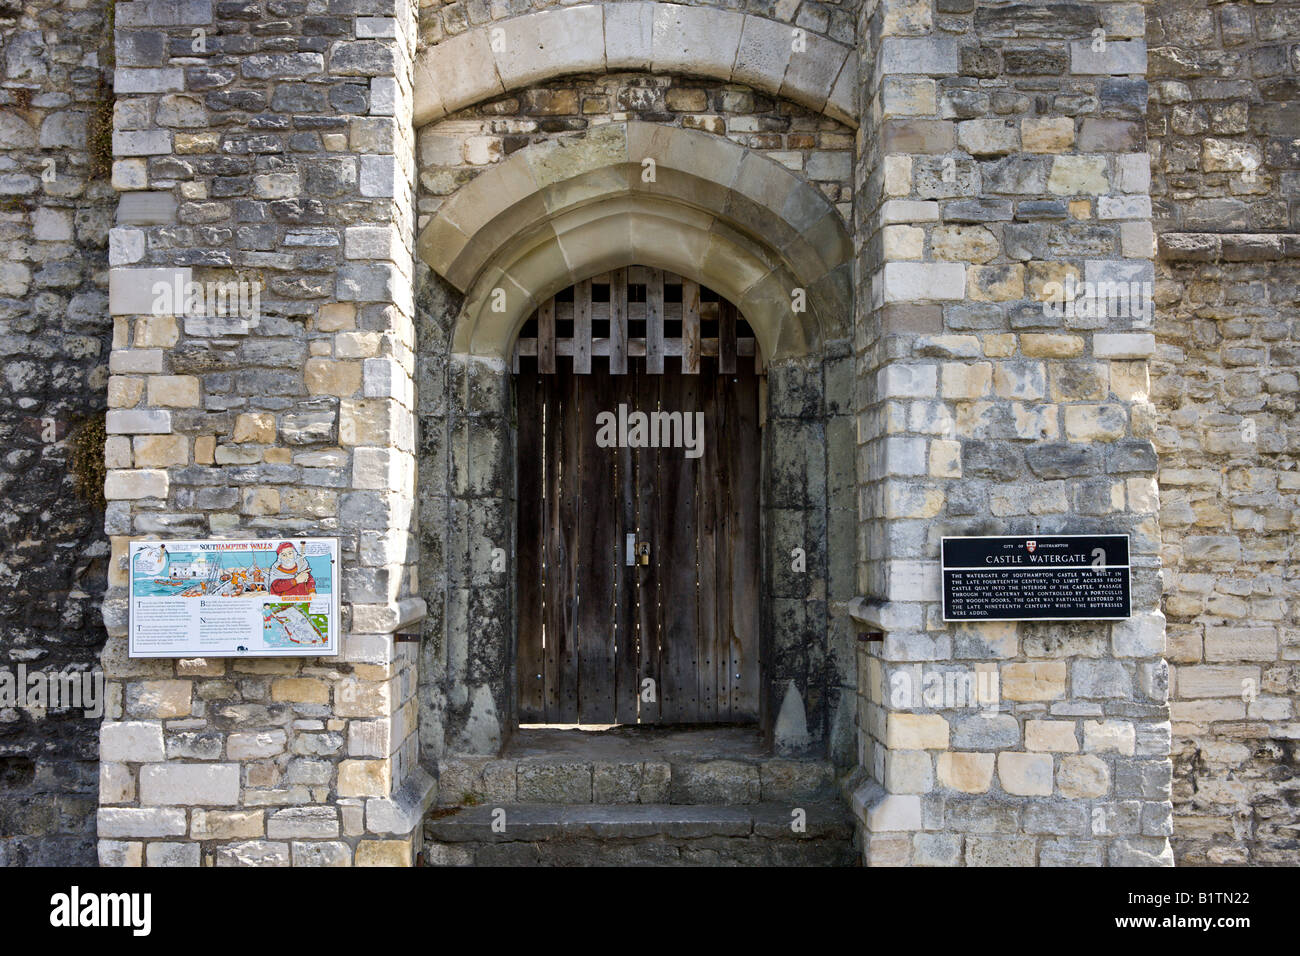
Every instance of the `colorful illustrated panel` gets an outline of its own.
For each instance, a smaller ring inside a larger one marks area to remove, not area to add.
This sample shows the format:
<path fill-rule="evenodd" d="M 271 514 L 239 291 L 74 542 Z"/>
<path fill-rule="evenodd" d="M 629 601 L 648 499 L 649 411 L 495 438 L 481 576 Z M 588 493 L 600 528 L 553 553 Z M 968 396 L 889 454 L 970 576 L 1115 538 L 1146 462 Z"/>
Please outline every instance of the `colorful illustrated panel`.
<path fill-rule="evenodd" d="M 217 541 L 213 540 L 133 542 L 130 549 L 130 605 L 129 654 L 134 657 L 299 656 L 335 656 L 338 652 L 338 544 L 335 538 L 276 538 L 263 540 Z"/>

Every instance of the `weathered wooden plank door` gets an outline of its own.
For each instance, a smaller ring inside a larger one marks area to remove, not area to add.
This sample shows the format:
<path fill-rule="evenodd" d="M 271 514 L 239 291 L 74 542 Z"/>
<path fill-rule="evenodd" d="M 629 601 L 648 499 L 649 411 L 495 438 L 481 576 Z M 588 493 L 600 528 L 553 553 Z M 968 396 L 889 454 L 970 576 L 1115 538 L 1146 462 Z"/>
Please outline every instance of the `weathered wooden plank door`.
<path fill-rule="evenodd" d="M 570 724 L 756 722 L 760 676 L 757 609 L 759 533 L 758 480 L 760 441 L 757 347 L 725 303 L 700 301 L 699 287 L 668 275 L 668 289 L 680 284 L 682 298 L 664 299 L 662 272 L 641 284 L 635 271 L 609 280 L 613 296 L 630 289 L 631 302 L 591 302 L 593 280 L 575 287 L 572 303 L 552 300 L 537 311 L 536 340 L 520 339 L 526 366 L 518 373 L 518 679 L 521 722 Z M 687 447 L 638 445 L 632 427 L 613 448 L 599 438 L 598 415 L 621 415 L 632 422 L 634 413 L 677 413 L 701 424 L 702 454 L 694 458 Z M 609 357 L 626 371 L 612 373 L 591 355 Z M 562 333 L 570 329 L 585 342 L 569 344 Z M 734 363 L 731 374 L 720 373 L 719 362 Z"/>

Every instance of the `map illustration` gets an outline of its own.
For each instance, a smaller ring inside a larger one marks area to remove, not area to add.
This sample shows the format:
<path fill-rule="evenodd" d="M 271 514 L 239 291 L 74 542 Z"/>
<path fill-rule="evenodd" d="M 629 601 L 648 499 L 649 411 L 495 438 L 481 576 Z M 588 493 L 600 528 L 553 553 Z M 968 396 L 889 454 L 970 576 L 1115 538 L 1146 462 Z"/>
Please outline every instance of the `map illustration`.
<path fill-rule="evenodd" d="M 287 603 L 267 603 L 263 605 L 263 637 L 267 647 L 283 647 L 324 645 L 328 638 L 328 613 L 311 613 L 309 604 L 297 602 Z"/>

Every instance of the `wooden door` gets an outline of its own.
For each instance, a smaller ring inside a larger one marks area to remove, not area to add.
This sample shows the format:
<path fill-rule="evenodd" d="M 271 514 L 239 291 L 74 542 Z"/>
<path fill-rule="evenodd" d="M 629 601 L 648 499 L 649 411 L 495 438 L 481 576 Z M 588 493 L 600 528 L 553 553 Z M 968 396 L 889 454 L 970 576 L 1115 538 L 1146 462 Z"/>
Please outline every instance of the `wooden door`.
<path fill-rule="evenodd" d="M 566 724 L 754 722 L 758 719 L 759 387 L 755 345 L 727 303 L 700 301 L 699 287 L 648 269 L 608 276 L 609 299 L 600 301 L 602 278 L 577 286 L 573 302 L 562 299 L 543 305 L 519 344 L 526 366 L 518 374 L 518 674 L 521 722 Z M 636 433 L 637 412 L 664 427 L 679 444 Z M 585 343 L 565 342 L 555 329 L 589 337 Z M 609 444 L 611 420 L 632 426 L 615 430 L 618 440 Z M 645 562 L 637 554 L 637 545 L 650 548 Z M 674 280 L 682 286 L 681 298 L 672 295 Z"/>

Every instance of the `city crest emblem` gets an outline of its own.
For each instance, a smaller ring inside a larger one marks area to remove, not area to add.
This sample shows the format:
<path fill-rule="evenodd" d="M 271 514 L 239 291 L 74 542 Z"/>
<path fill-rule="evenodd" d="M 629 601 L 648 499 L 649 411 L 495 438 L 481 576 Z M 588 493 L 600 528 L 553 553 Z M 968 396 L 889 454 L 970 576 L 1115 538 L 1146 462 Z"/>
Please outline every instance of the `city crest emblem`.
<path fill-rule="evenodd" d="M 1031 554 L 1036 551 L 1036 540 L 1027 540 L 1026 545 L 1027 551 Z"/>

